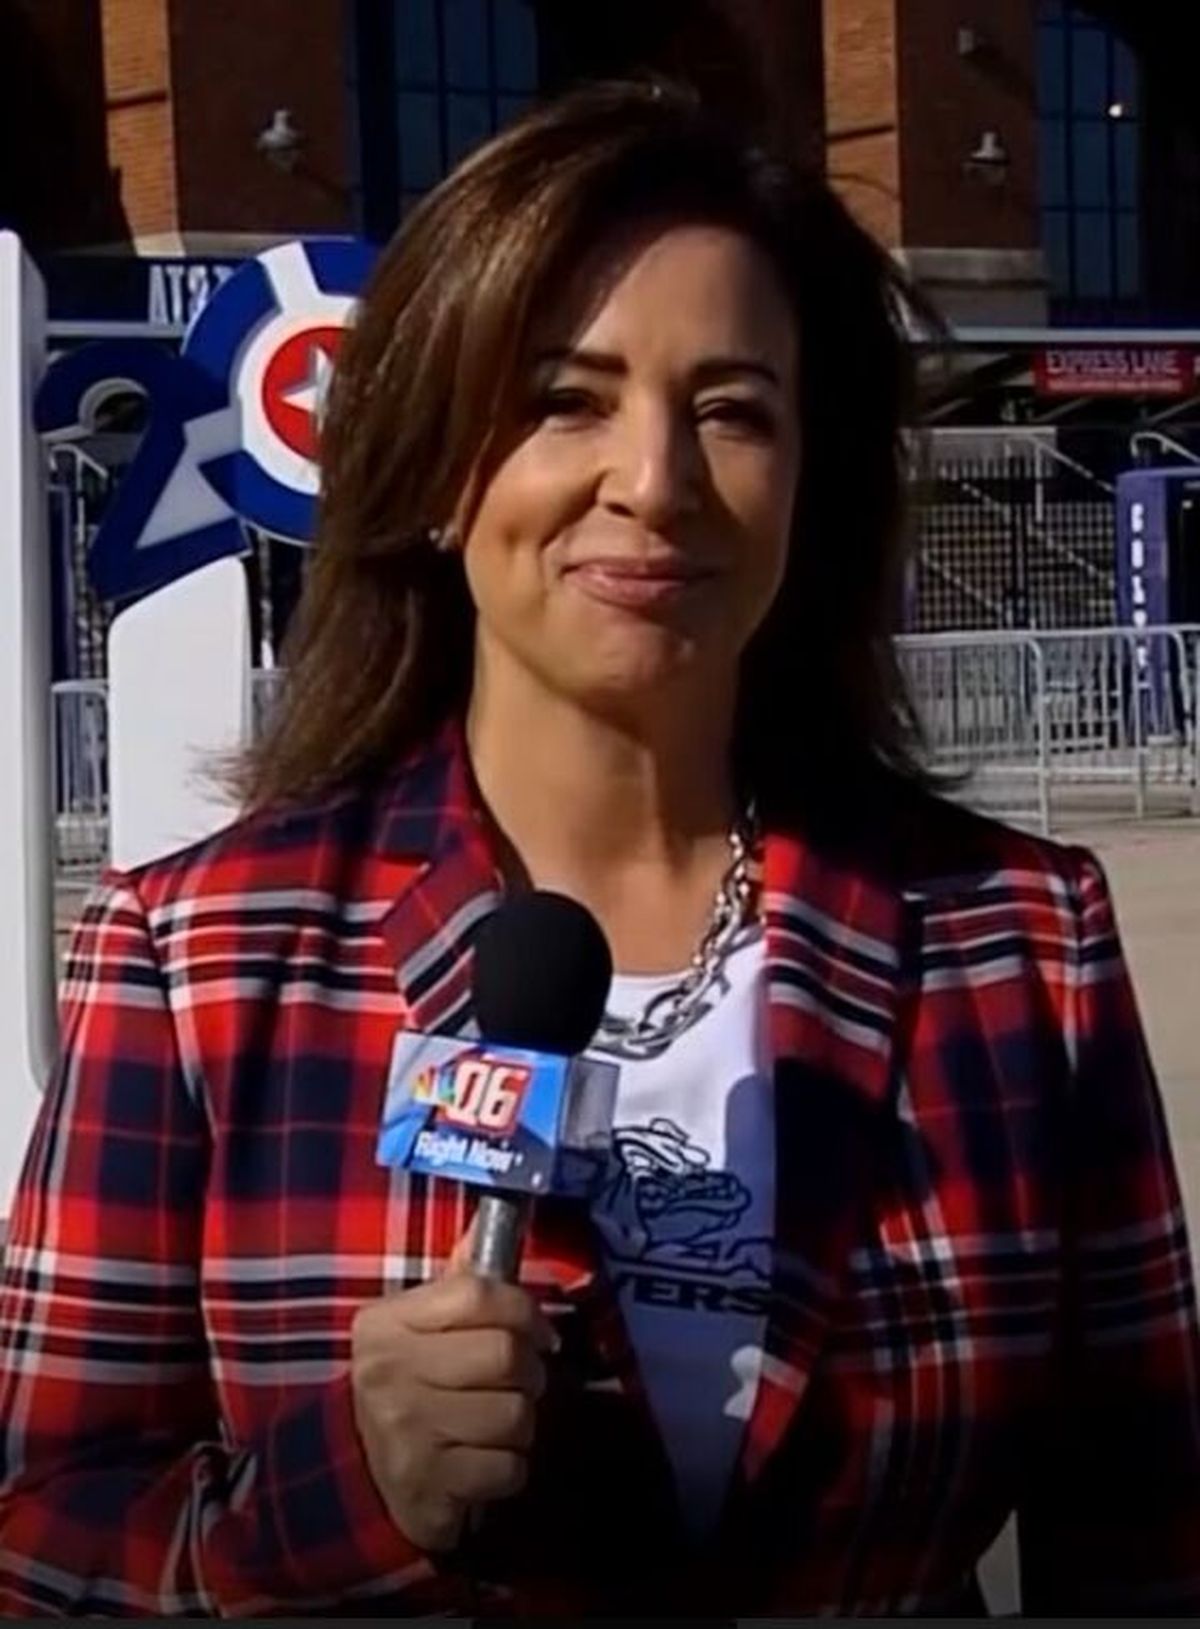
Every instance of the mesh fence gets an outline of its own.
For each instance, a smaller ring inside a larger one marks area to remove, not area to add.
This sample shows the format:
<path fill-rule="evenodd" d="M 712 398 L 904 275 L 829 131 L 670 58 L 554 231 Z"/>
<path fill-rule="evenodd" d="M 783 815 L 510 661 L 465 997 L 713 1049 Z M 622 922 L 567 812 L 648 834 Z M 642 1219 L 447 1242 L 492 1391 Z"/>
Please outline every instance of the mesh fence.
<path fill-rule="evenodd" d="M 54 668 L 57 677 L 83 680 L 103 678 L 107 668 L 107 634 L 112 618 L 112 608 L 99 598 L 92 586 L 87 559 L 109 494 L 110 480 L 106 473 L 67 455 L 68 449 L 57 449 L 51 458 L 47 488 L 50 544 L 56 617 Z"/>
<path fill-rule="evenodd" d="M 939 459 L 931 473 L 914 483 L 918 512 L 917 544 L 906 619 L 911 632 L 932 632 L 956 629 L 1067 628 L 1110 624 L 1115 616 L 1115 513 L 1112 497 L 1095 479 L 1061 466 L 1050 470 L 1033 456 L 1011 454 L 999 457 Z"/>

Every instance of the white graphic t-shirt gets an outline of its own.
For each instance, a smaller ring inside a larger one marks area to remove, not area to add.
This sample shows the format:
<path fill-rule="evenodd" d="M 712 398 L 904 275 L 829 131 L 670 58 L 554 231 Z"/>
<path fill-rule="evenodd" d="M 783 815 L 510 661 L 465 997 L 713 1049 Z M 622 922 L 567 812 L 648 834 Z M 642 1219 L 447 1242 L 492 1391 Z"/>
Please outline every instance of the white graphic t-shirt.
<path fill-rule="evenodd" d="M 703 1013 L 657 1059 L 621 1060 L 612 1151 L 593 1213 L 646 1389 L 674 1469 L 684 1516 L 695 1537 L 703 1536 L 718 1519 L 756 1392 L 770 1283 L 775 1187 L 773 1097 L 767 1036 L 763 937 L 757 928 L 747 933 L 725 963 L 723 982 L 708 992 Z M 607 1009 L 617 1017 L 635 1017 L 653 995 L 678 979 L 616 976 Z"/>

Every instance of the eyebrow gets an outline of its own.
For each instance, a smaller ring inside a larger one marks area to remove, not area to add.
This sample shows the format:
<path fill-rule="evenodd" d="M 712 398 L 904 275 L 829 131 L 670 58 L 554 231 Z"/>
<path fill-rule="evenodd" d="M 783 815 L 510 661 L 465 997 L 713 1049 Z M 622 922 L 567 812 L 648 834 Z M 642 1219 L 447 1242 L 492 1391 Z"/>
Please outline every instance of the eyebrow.
<path fill-rule="evenodd" d="M 692 376 L 697 385 L 741 375 L 760 378 L 779 390 L 783 386 L 778 370 L 760 358 L 735 356 L 713 356 L 702 359 L 692 370 Z M 627 365 L 620 355 L 583 348 L 559 347 L 540 352 L 535 360 L 538 367 L 566 365 L 612 377 L 621 377 L 628 373 Z"/>

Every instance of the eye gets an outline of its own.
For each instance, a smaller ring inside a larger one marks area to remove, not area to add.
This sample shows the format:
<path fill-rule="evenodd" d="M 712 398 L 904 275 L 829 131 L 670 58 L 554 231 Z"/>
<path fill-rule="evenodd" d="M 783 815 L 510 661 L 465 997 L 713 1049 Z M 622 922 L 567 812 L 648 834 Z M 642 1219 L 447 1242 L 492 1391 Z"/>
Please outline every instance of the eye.
<path fill-rule="evenodd" d="M 554 420 L 568 423 L 585 421 L 600 415 L 604 405 L 595 393 L 580 387 L 548 387 L 537 393 L 533 405 L 533 415 L 539 420 Z"/>
<path fill-rule="evenodd" d="M 743 397 L 710 399 L 699 405 L 697 416 L 701 424 L 713 423 L 719 426 L 765 438 L 775 434 L 776 422 L 774 413 L 766 404 Z"/>

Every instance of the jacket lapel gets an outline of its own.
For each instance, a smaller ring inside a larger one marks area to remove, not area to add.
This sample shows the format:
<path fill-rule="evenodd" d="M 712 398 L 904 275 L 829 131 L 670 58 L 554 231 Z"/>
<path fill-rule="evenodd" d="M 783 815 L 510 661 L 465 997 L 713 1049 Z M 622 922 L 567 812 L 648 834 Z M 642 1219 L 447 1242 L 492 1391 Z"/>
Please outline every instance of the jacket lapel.
<path fill-rule="evenodd" d="M 384 801 L 378 839 L 380 858 L 405 864 L 405 877 L 379 928 L 393 960 L 405 1011 L 405 1027 L 424 1033 L 477 1037 L 479 1033 L 471 1008 L 472 951 L 478 929 L 503 900 L 503 884 L 473 786 L 459 728 L 448 726 L 436 748 L 389 788 Z M 536 1290 L 557 1292 L 587 1304 L 594 1345 L 621 1371 L 628 1360 L 619 1320 L 598 1279 L 598 1251 L 585 1206 L 547 1198 L 534 1207 L 523 1259 L 522 1280 Z M 455 1236 L 475 1206 L 454 1207 Z"/>
<path fill-rule="evenodd" d="M 472 792 L 465 757 L 456 731 L 448 729 L 430 755 L 414 762 L 387 792 L 382 809 L 377 847 L 383 859 L 405 863 L 408 875 L 378 926 L 396 967 L 397 981 L 405 1003 L 407 1027 L 427 1033 L 470 1035 L 475 1032 L 469 1010 L 471 951 L 477 929 L 502 898 L 502 885 Z"/>
<path fill-rule="evenodd" d="M 776 1127 L 776 1234 L 772 1294 L 759 1381 L 739 1468 L 747 1482 L 755 1477 L 779 1444 L 800 1407 L 835 1313 L 851 1247 L 855 1241 L 882 1131 L 891 1117 L 894 1038 L 901 992 L 904 909 L 899 889 L 866 869 L 859 851 L 847 862 L 795 834 L 772 834 L 766 843 L 764 881 L 770 1035 L 774 1059 Z"/>

